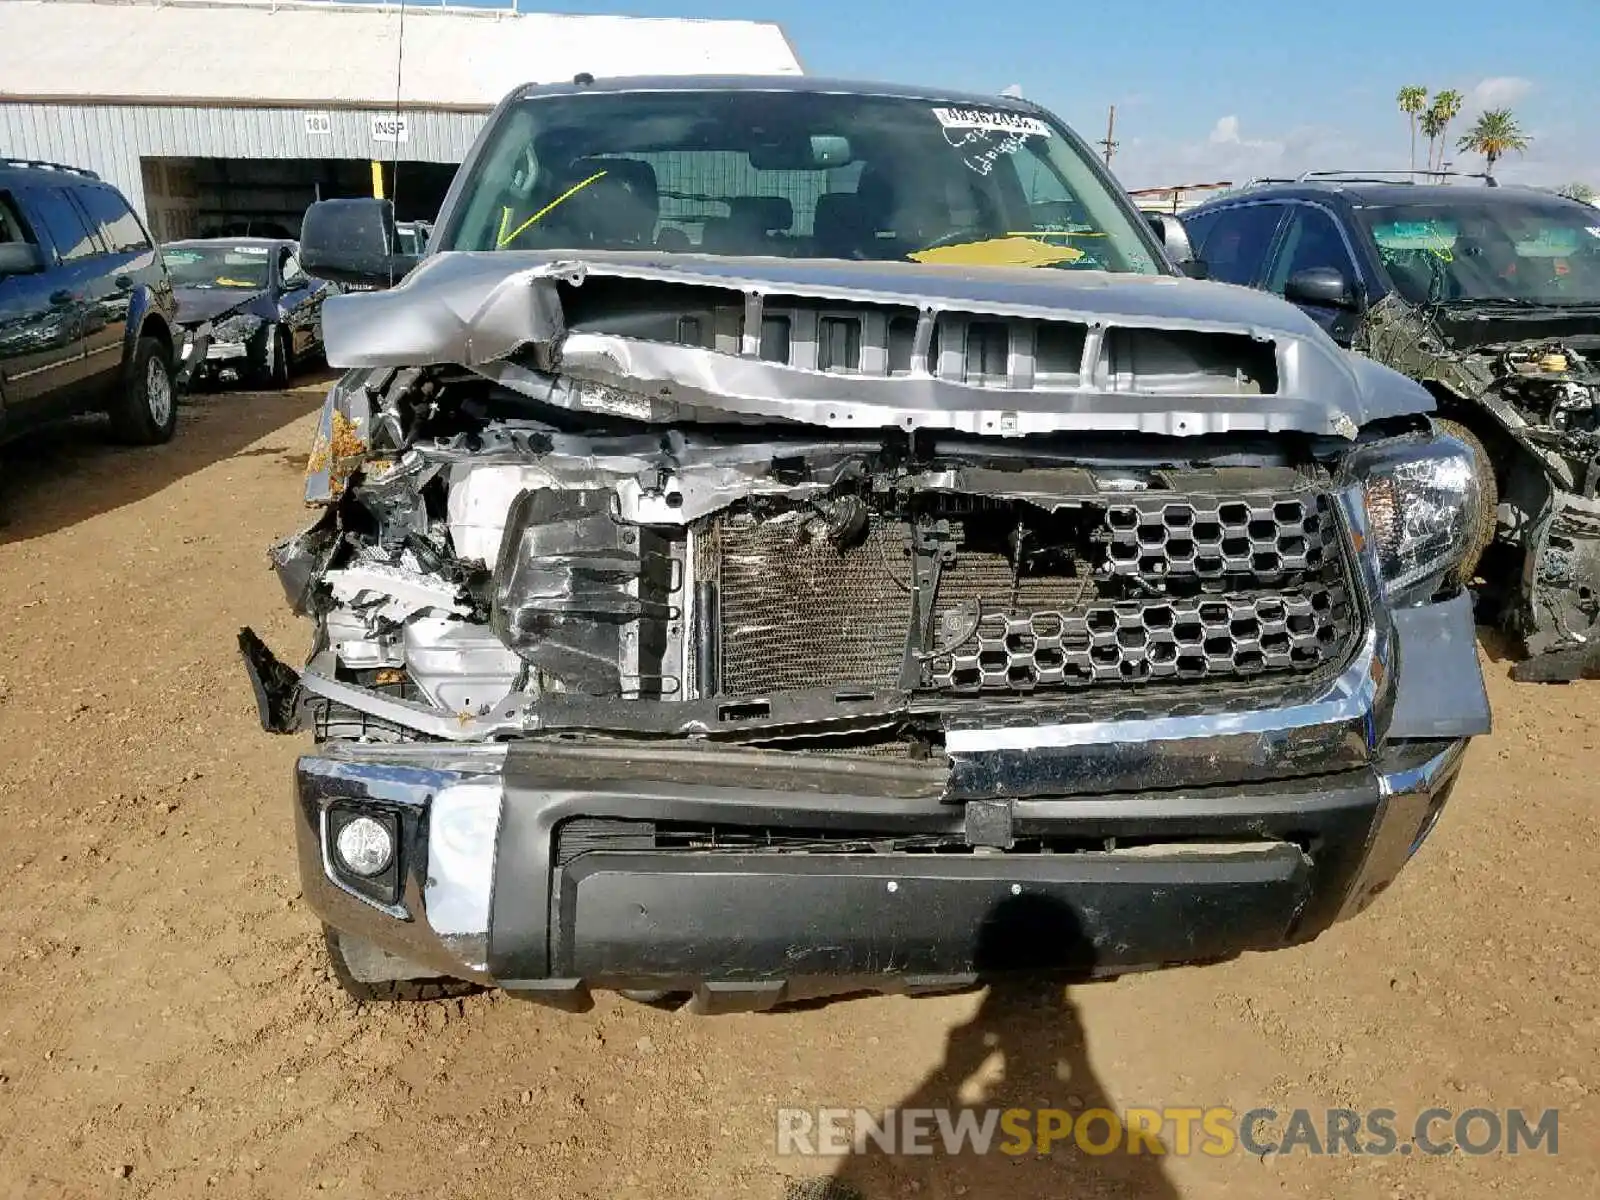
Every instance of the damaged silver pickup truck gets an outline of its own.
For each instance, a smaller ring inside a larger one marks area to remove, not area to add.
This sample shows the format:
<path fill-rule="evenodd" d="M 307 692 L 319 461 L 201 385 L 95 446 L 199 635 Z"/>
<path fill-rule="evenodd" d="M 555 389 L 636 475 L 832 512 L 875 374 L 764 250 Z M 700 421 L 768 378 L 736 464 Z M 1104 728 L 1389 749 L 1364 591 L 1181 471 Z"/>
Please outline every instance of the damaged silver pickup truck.
<path fill-rule="evenodd" d="M 1489 715 L 1460 570 L 1477 495 L 1469 449 L 1431 428 L 1428 392 L 1383 366 L 1344 355 L 1309 319 L 1275 297 L 1181 277 L 1182 234 L 1166 249 L 1073 132 L 1023 101 L 789 79 L 686 79 L 526 87 L 502 102 L 451 188 L 426 257 L 397 287 L 329 299 L 323 317 L 329 361 L 349 369 L 329 396 L 309 468 L 316 523 L 271 550 L 291 606 L 315 623 L 308 662 L 291 668 L 245 629 L 240 640 L 267 729 L 315 734 L 295 778 L 300 872 L 342 983 L 360 997 L 428 996 L 482 983 L 555 1005 L 582 1006 L 596 986 L 722 1012 L 850 991 L 948 992 L 1009 971 L 1097 977 L 1298 944 L 1369 904 L 1427 836 Z M 380 201 L 326 201 L 307 212 L 302 255 L 319 277 L 387 284 L 393 216 Z"/>

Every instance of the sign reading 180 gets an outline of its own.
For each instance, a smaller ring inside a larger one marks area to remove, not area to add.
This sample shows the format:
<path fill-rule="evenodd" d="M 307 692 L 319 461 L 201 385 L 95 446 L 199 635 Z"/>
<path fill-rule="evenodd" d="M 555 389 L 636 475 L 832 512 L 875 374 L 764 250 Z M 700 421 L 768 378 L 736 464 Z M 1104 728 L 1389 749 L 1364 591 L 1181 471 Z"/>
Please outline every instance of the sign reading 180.
<path fill-rule="evenodd" d="M 405 116 L 390 114 L 388 115 L 373 115 L 370 119 L 370 135 L 373 140 L 404 143 L 409 141 L 409 130 Z"/>

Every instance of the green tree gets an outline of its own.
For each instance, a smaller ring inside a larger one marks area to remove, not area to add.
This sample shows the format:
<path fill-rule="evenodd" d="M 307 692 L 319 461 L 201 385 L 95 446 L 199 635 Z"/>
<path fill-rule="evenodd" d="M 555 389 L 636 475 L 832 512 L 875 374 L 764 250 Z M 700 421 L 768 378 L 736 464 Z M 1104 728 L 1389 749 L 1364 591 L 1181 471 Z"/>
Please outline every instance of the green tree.
<path fill-rule="evenodd" d="M 1400 111 L 1408 117 L 1410 129 L 1410 169 L 1415 173 L 1415 155 L 1419 117 L 1427 108 L 1428 88 L 1417 85 L 1405 85 L 1397 92 L 1397 103 Z"/>
<path fill-rule="evenodd" d="M 1431 107 L 1421 115 L 1420 122 L 1421 131 L 1427 137 L 1427 171 L 1432 172 L 1435 153 L 1435 148 L 1445 126 L 1445 119 L 1433 108 Z"/>
<path fill-rule="evenodd" d="M 1464 100 L 1463 94 L 1455 89 L 1447 89 L 1436 94 L 1429 110 L 1429 115 L 1434 118 L 1437 129 L 1437 163 L 1430 161 L 1429 168 L 1442 172 L 1446 150 L 1448 145 L 1448 130 L 1451 123 L 1460 113 Z"/>
<path fill-rule="evenodd" d="M 1589 204 L 1595 204 L 1597 199 L 1596 189 L 1588 183 L 1580 181 L 1576 181 L 1562 185 L 1555 190 L 1557 194 L 1566 198 Z"/>
<path fill-rule="evenodd" d="M 1507 153 L 1525 151 L 1531 140 L 1523 133 L 1510 110 L 1497 109 L 1484 112 L 1458 143 L 1459 150 L 1480 154 L 1485 158 L 1487 174 L 1492 177 L 1497 162 Z"/>

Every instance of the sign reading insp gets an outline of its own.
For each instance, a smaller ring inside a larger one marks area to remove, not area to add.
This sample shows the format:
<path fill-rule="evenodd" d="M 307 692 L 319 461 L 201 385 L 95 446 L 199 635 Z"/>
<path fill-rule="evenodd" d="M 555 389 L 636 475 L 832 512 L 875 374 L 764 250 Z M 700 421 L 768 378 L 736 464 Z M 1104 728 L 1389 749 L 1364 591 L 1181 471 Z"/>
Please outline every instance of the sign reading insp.
<path fill-rule="evenodd" d="M 405 143 L 409 141 L 409 131 L 406 117 L 388 113 L 387 115 L 373 115 L 370 120 L 370 135 L 373 140 L 390 142 Z"/>

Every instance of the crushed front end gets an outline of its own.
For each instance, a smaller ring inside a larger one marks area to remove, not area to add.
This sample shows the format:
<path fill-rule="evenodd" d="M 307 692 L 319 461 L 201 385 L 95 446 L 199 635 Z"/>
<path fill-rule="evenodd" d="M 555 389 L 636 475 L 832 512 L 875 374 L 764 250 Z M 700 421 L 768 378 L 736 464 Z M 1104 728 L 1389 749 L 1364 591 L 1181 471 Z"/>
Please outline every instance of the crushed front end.
<path fill-rule="evenodd" d="M 271 552 L 290 603 L 317 628 L 306 667 L 289 668 L 246 630 L 240 640 L 268 729 L 313 731 L 320 745 L 297 765 L 297 822 L 304 893 L 329 926 L 382 952 L 359 958 L 372 978 L 446 975 L 573 1005 L 595 987 L 693 992 L 704 1010 L 759 1008 L 800 996 L 856 990 L 943 991 L 1013 970 L 1096 977 L 1301 943 L 1371 902 L 1426 836 L 1456 781 L 1467 739 L 1489 727 L 1468 599 L 1449 583 L 1472 484 L 1467 452 L 1401 406 L 1369 420 L 1345 362 L 1313 340 L 1164 327 L 1152 315 L 1025 314 L 978 297 L 886 298 L 839 282 L 790 291 L 617 268 L 546 264 L 519 273 L 515 308 L 496 283 L 457 343 L 398 367 L 372 339 L 328 399 L 307 491 L 322 518 Z M 417 312 L 416 278 L 389 295 L 341 300 L 352 313 Z M 1347 389 L 1349 404 L 1305 404 L 1314 383 Z"/>
<path fill-rule="evenodd" d="M 1486 619 L 1519 638 L 1526 656 L 1512 667 L 1513 679 L 1556 683 L 1600 674 L 1600 318 L 1590 312 L 1552 307 L 1508 310 L 1488 302 L 1427 314 L 1392 295 L 1369 314 L 1362 346 L 1380 360 L 1428 384 L 1443 403 L 1443 414 L 1467 427 L 1480 440 L 1499 500 L 1485 543 L 1479 586 Z"/>

